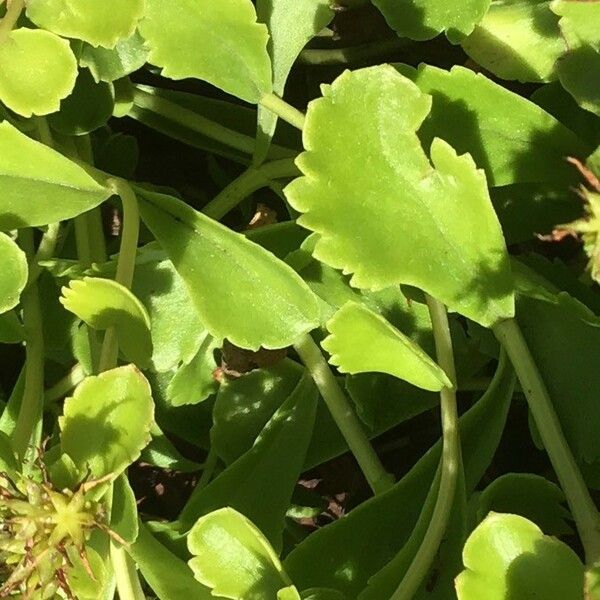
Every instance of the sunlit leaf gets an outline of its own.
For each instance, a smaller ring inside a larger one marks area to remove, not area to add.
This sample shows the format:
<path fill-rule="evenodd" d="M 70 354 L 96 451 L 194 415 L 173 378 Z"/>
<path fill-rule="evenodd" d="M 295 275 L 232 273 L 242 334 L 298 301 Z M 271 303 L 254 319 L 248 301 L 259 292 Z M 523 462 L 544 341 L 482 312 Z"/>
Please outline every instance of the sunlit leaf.
<path fill-rule="evenodd" d="M 281 548 L 282 532 L 292 493 L 303 467 L 314 424 L 317 395 L 316 388 L 310 378 L 305 376 L 267 424 L 251 449 L 232 464 L 208 485 L 195 491 L 179 517 L 180 530 L 184 531 L 191 527 L 197 518 L 219 508 L 228 506 L 234 508 L 253 521 L 275 548 Z M 269 494 L 263 493 L 268 481 Z"/>
<path fill-rule="evenodd" d="M 296 273 L 261 247 L 196 211 L 177 199 L 140 189 L 142 218 L 169 256 L 175 268 L 184 281 L 202 321 L 212 336 L 218 339 L 227 339 L 241 348 L 256 350 L 261 346 L 270 349 L 282 348 L 294 343 L 303 335 L 317 326 L 319 314 L 316 298 Z"/>
<path fill-rule="evenodd" d="M 167 393 L 173 407 L 197 404 L 204 401 L 217 391 L 218 384 L 214 377 L 214 372 L 217 367 L 214 357 L 214 352 L 221 344 L 207 333 L 206 333 L 197 353 L 188 364 L 181 365 L 168 386 Z"/>
<path fill-rule="evenodd" d="M 559 541 L 543 534 L 539 527 L 524 517 L 508 514 L 491 513 L 475 530 L 468 539 L 463 551 L 463 559 L 466 569 L 456 579 L 456 588 L 459 600 L 502 600 L 510 596 L 524 600 L 543 598 L 547 600 L 561 600 L 583 598 L 583 565 L 573 550 Z"/>
<path fill-rule="evenodd" d="M 348 301 L 326 325 L 330 334 L 322 343 L 323 348 L 331 355 L 330 362 L 337 367 L 340 372 L 353 374 L 369 372 L 377 372 L 388 373 L 424 389 L 438 391 L 445 387 L 452 387 L 452 384 L 444 372 L 419 346 L 392 325 L 384 318 L 358 303 Z"/>
<path fill-rule="evenodd" d="M 488 12 L 469 37 L 463 41 L 462 46 L 469 56 L 480 65 L 494 74 L 504 79 L 535 82 L 548 81 L 556 78 L 556 60 L 566 51 L 566 45 L 558 26 L 558 19 L 550 9 L 550 2 L 543 0 L 500 0 L 492 3 Z"/>
<path fill-rule="evenodd" d="M 431 164 L 415 133 L 431 109 L 431 98 L 421 92 L 417 86 L 387 65 L 345 73 L 330 86 L 323 86 L 324 97 L 310 103 L 304 134 L 305 152 L 296 160 L 305 177 L 297 179 L 286 188 L 286 194 L 293 207 L 302 212 L 298 222 L 318 234 L 313 256 L 333 267 L 353 274 L 351 284 L 360 288 L 379 289 L 401 283 L 412 285 L 429 293 L 460 313 L 484 325 L 491 325 L 512 315 L 514 310 L 510 272 L 502 232 L 490 201 L 484 173 L 478 170 L 469 154 L 460 156 L 443 140 L 435 138 L 431 146 Z"/>
<path fill-rule="evenodd" d="M 257 103 L 264 94 L 271 91 L 271 67 L 267 47 L 268 34 L 265 26 L 257 23 L 256 13 L 251 0 L 159 0 L 146 0 L 146 13 L 139 30 L 150 48 L 149 62 L 162 68 L 163 75 L 172 79 L 181 79 L 192 77 L 205 80 L 233 95 L 252 103 Z M 190 48 L 194 48 L 200 39 L 202 43 L 203 52 L 190 52 Z"/>
<path fill-rule="evenodd" d="M 135 495 L 126 476 L 122 474 L 115 480 L 113 488 L 113 498 L 111 510 L 111 517 L 110 524 L 111 530 L 118 534 L 120 538 L 129 544 L 134 543 L 138 535 L 138 513 Z"/>
<path fill-rule="evenodd" d="M 354 509 L 345 517 L 315 531 L 289 554 L 284 562 L 286 570 L 299 588 L 317 586 L 333 588 L 343 592 L 350 598 L 356 598 L 366 586 L 370 578 L 386 565 L 408 540 L 419 517 L 439 463 L 442 442 L 438 442 L 389 492 L 368 500 Z M 514 385 L 514 376 L 509 365 L 504 360 L 489 389 L 475 405 L 460 418 L 462 452 L 464 460 L 467 495 L 471 493 L 488 467 L 495 453 L 503 431 Z"/>
<path fill-rule="evenodd" d="M 26 255 L 8 235 L 0 232 L 0 314 L 5 313 L 15 307 L 19 302 L 20 295 L 26 285 L 28 277 L 28 267 Z"/>
<path fill-rule="evenodd" d="M 51 114 L 60 108 L 60 101 L 69 95 L 73 89 L 77 75 L 77 61 L 67 42 L 49 31 L 20 28 L 11 32 L 8 37 L 0 46 L 0 99 L 8 108 L 25 117 Z"/>
<path fill-rule="evenodd" d="M 564 492 L 555 484 L 541 476 L 527 473 L 510 473 L 499 477 L 489 484 L 479 496 L 477 502 L 477 517 L 481 522 L 490 511 L 517 514 L 533 521 L 550 534 L 556 535 L 572 534 L 572 529 L 567 523 L 571 518 L 570 513 L 564 505 L 565 501 Z"/>
<path fill-rule="evenodd" d="M 27 137 L 6 121 L 0 124 L 0 154 L 3 158 L 0 162 L 0 230 L 5 230 L 49 224 L 74 217 L 95 207 L 111 195 L 110 191 L 100 185 L 80 167 L 57 152 Z"/>
<path fill-rule="evenodd" d="M 268 48 L 271 59 L 273 75 L 273 91 L 283 97 L 286 82 L 290 71 L 295 61 L 302 50 L 311 39 L 330 23 L 334 14 L 330 6 L 330 0 L 258 0 L 256 7 L 259 21 L 266 24 L 270 35 Z M 259 148 L 255 154 L 255 160 L 260 163 L 264 160 L 277 125 L 277 116 L 259 105 L 258 112 L 258 131 L 257 144 Z"/>
<path fill-rule="evenodd" d="M 445 32 L 449 40 L 456 43 L 472 32 L 474 27 L 485 15 L 492 0 L 452 0 L 444 2 L 437 0 L 406 0 L 401 2 L 397 0 L 373 0 L 373 4 L 378 7 L 385 17 L 389 25 L 402 37 L 407 37 L 417 40 L 427 40 L 437 36 L 440 32 Z"/>
<path fill-rule="evenodd" d="M 197 521 L 188 536 L 188 545 L 190 552 L 194 555 L 189 564 L 197 580 L 212 589 L 213 595 L 237 600 L 253 598 L 278 598 L 278 591 L 289 586 L 291 582 L 283 570 L 277 555 L 259 530 L 250 520 L 231 508 L 224 508 L 206 515 Z"/>
<path fill-rule="evenodd" d="M 479 168 L 484 169 L 491 185 L 498 186 L 520 183 L 546 182 L 559 184 L 565 187 L 576 182 L 574 170 L 563 160 L 565 156 L 585 157 L 589 151 L 588 146 L 566 126 L 532 102 L 492 81 L 483 75 L 459 66 L 447 71 L 424 64 L 412 75 L 422 91 L 433 96 L 432 110 L 419 130 L 419 137 L 426 148 L 438 136 L 450 143 L 459 152 L 470 152 Z"/>
<path fill-rule="evenodd" d="M 80 470 L 84 471 L 88 468 L 94 477 L 99 478 L 108 474 L 118 475 L 137 458 L 150 439 L 150 430 L 153 420 L 153 405 L 149 384 L 141 373 L 131 365 L 111 370 L 84 380 L 76 389 L 72 397 L 67 398 L 64 405 L 64 414 L 59 420 L 61 431 L 60 437 L 62 450 L 70 456 Z"/>
<path fill-rule="evenodd" d="M 132 36 L 118 41 L 114 48 L 110 49 L 99 47 L 95 48 L 90 45 L 84 45 L 79 61 L 80 65 L 89 69 L 95 81 L 111 82 L 126 76 L 139 69 L 147 62 L 148 51 L 140 34 L 136 31 Z"/>
<path fill-rule="evenodd" d="M 47 29 L 63 36 L 83 40 L 94 46 L 101 46 L 112 48 L 122 38 L 127 38 L 133 34 L 139 20 L 144 15 L 144 0 L 103 0 L 99 2 L 95 0 L 27 0 L 27 17 L 41 28 Z"/>
<path fill-rule="evenodd" d="M 148 366 L 152 353 L 152 341 L 150 333 L 150 319 L 144 306 L 129 290 L 115 281 L 107 279 L 87 277 L 83 279 L 71 281 L 69 287 L 63 287 L 61 302 L 63 306 L 94 329 L 105 330 L 111 327 L 116 328 L 120 348 L 128 359 L 142 367 Z"/>

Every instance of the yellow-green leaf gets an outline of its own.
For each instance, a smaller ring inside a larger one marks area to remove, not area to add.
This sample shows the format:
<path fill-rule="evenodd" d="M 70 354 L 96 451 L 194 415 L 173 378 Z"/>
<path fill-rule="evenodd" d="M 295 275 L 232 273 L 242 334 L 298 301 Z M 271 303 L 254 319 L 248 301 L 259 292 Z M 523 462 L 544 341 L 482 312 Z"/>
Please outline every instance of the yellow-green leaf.
<path fill-rule="evenodd" d="M 13 240 L 6 234 L 0 232 L 0 314 L 5 313 L 15 307 L 19 301 L 20 295 L 26 284 L 28 276 L 28 268 L 26 256 Z"/>

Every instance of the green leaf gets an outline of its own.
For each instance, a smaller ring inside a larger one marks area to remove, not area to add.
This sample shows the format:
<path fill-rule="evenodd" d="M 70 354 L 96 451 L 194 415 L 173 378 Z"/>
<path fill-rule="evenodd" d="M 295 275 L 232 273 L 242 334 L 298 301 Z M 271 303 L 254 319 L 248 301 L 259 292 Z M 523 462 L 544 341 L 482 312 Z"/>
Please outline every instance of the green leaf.
<path fill-rule="evenodd" d="M 345 596 L 340 592 L 336 590 L 325 588 L 311 588 L 302 591 L 301 596 L 302 600 L 347 600 Z"/>
<path fill-rule="evenodd" d="M 70 548 L 69 557 L 71 564 L 66 571 L 68 585 L 71 592 L 79 600 L 104 600 L 109 592 L 110 585 L 107 586 L 108 573 L 104 561 L 97 551 L 89 545 L 86 545 L 86 551 L 87 565 L 81 558 L 74 548 Z M 93 574 L 93 578 L 90 576 L 89 569 Z"/>
<path fill-rule="evenodd" d="M 572 528 L 566 523 L 571 519 L 570 512 L 564 507 L 565 497 L 563 492 L 557 485 L 538 475 L 526 473 L 511 473 L 501 476 L 494 480 L 479 496 L 477 502 L 477 519 L 482 522 L 489 512 L 499 512 L 517 514 L 531 520 L 552 535 L 562 535 L 572 533 Z"/>
<path fill-rule="evenodd" d="M 151 429 L 152 439 L 142 452 L 141 457 L 141 461 L 156 467 L 162 469 L 187 473 L 201 471 L 202 465 L 185 458 L 181 454 L 157 425 L 154 423 Z"/>
<path fill-rule="evenodd" d="M 194 557 L 189 561 L 189 565 L 198 581 L 212 589 L 212 595 L 237 600 L 247 600 L 278 597 L 278 591 L 292 583 L 283 570 L 277 555 L 258 529 L 250 520 L 231 508 L 224 508 L 207 515 L 198 520 L 188 535 L 188 548 Z"/>
<path fill-rule="evenodd" d="M 225 506 L 232 507 L 253 521 L 275 548 L 281 548 L 284 523 L 294 487 L 302 471 L 314 424 L 317 392 L 311 378 L 304 375 L 292 393 L 267 424 L 251 449 L 224 471 L 208 485 L 194 492 L 179 517 L 180 530 L 184 531 L 191 527 L 198 517 Z M 268 485 L 268 494 L 264 493 Z"/>
<path fill-rule="evenodd" d="M 50 116 L 48 120 L 53 129 L 65 135 L 79 136 L 87 134 L 105 125 L 112 115 L 114 103 L 114 90 L 112 85 L 104 82 L 96 83 L 88 70 L 82 70 L 79 74 L 72 94 L 61 103 L 60 112 Z"/>
<path fill-rule="evenodd" d="M 432 110 L 419 131 L 420 138 L 425 147 L 429 146 L 436 136 L 442 137 L 458 151 L 471 153 L 477 165 L 485 170 L 491 186 L 505 186 L 509 184 L 543 182 L 560 184 L 566 188 L 569 183 L 576 183 L 573 169 L 564 160 L 565 156 L 587 156 L 589 147 L 569 129 L 534 103 L 499 85 L 483 75 L 459 66 L 447 71 L 430 66 L 422 66 L 413 75 L 417 84 L 424 93 L 431 94 L 433 98 Z"/>
<path fill-rule="evenodd" d="M 583 566 L 575 553 L 569 547 L 555 539 L 544 535 L 537 525 L 518 515 L 492 513 L 478 526 L 468 539 L 463 551 L 463 559 L 466 569 L 456 579 L 456 588 L 459 600 L 502 600 L 508 597 L 530 600 L 541 598 L 545 600 L 558 600 L 583 598 Z"/>
<path fill-rule="evenodd" d="M 141 451 L 150 440 L 150 430 L 153 420 L 153 404 L 149 384 L 141 373 L 131 365 L 111 370 L 96 376 L 86 378 L 76 389 L 73 396 L 66 399 L 64 406 L 64 414 L 59 420 L 61 431 L 61 449 L 70 456 L 80 470 L 84 471 L 89 467 L 92 477 L 99 478 L 111 473 L 117 476 L 139 457 Z"/>
<path fill-rule="evenodd" d="M 458 156 L 451 146 L 439 138 L 434 139 L 431 148 L 432 165 L 422 149 L 416 131 L 431 109 L 431 99 L 389 65 L 344 73 L 330 86 L 323 86 L 324 97 L 310 103 L 304 135 L 305 152 L 296 161 L 304 175 L 286 187 L 286 194 L 293 207 L 303 213 L 297 221 L 319 235 L 313 254 L 319 260 L 353 275 L 351 284 L 360 288 L 378 289 L 402 283 L 421 288 L 456 311 L 486 326 L 510 317 L 514 310 L 510 270 L 500 227 L 490 201 L 484 173 L 478 170 L 469 155 Z M 360 146 L 353 142 L 361 138 Z"/>
<path fill-rule="evenodd" d="M 104 0 L 100 3 L 96 0 L 27 0 L 27 17 L 38 26 L 63 36 L 82 40 L 94 46 L 113 48 L 120 39 L 129 37 L 134 33 L 138 22 L 144 13 L 144 0 Z"/>
<path fill-rule="evenodd" d="M 28 267 L 26 255 L 10 237 L 4 233 L 0 233 L 0 314 L 5 313 L 15 307 L 19 302 L 20 296 L 27 282 L 28 276 Z"/>
<path fill-rule="evenodd" d="M 303 281 L 292 269 L 252 242 L 196 211 L 182 202 L 167 196 L 138 189 L 141 197 L 140 210 L 143 220 L 168 254 L 175 268 L 184 280 L 201 319 L 212 336 L 218 339 L 228 339 L 236 346 L 257 351 L 261 346 L 270 349 L 282 348 L 290 345 L 318 325 L 319 312 L 316 299 Z"/>
<path fill-rule="evenodd" d="M 452 387 L 452 384 L 442 369 L 414 342 L 393 326 L 383 317 L 373 312 L 364 306 L 355 302 L 347 302 L 326 325 L 330 335 L 320 344 L 331 356 L 329 362 L 337 367 L 340 372 L 353 374 L 369 372 L 387 373 L 427 390 L 438 391 L 445 387 Z"/>
<path fill-rule="evenodd" d="M 442 442 L 438 442 L 390 491 L 364 502 L 343 518 L 317 530 L 288 555 L 284 563 L 287 571 L 299 588 L 321 586 L 340 590 L 350 598 L 357 598 L 371 577 L 387 564 L 408 540 L 421 512 L 439 463 Z M 467 494 L 471 493 L 488 467 L 497 448 L 504 426 L 513 391 L 514 375 L 505 360 L 498 370 L 490 387 L 478 402 L 460 418 L 461 443 L 464 460 Z"/>
<path fill-rule="evenodd" d="M 399 2 L 395 0 L 373 0 L 373 4 L 382 12 L 391 28 L 395 30 L 400 37 L 406 37 L 416 40 L 428 40 L 445 31 L 449 40 L 454 43 L 458 42 L 466 35 L 470 34 L 475 26 L 484 16 L 488 10 L 491 0 L 450 0 L 444 3 L 437 0 L 410 0 Z"/>
<path fill-rule="evenodd" d="M 330 0 L 257 0 L 256 9 L 259 21 L 267 25 L 270 34 L 268 49 L 271 59 L 273 75 L 273 91 L 283 97 L 286 82 L 291 69 L 301 51 L 311 39 L 329 24 L 333 17 L 334 13 L 330 6 Z M 277 125 L 278 116 L 259 105 L 258 110 L 258 126 L 257 149 L 254 160 L 260 164 L 265 158 Z"/>
<path fill-rule="evenodd" d="M 556 62 L 567 48 L 558 26 L 558 19 L 550 9 L 550 2 L 542 0 L 500 0 L 492 3 L 488 12 L 470 36 L 462 42 L 463 49 L 477 63 L 494 74 L 504 79 L 526 82 L 540 82 L 549 81 L 556 78 Z"/>
<path fill-rule="evenodd" d="M 138 513 L 136 499 L 133 491 L 125 474 L 121 474 L 115 481 L 113 485 L 113 498 L 110 521 L 110 529 L 118 535 L 128 544 L 133 544 L 137 538 L 139 530 L 138 523 Z"/>
<path fill-rule="evenodd" d="M 110 191 L 100 185 L 80 167 L 52 149 L 27 137 L 6 121 L 0 124 L 0 153 L 2 157 L 0 168 L 0 230 L 8 230 L 23 227 L 30 227 L 49 224 L 74 217 L 97 206 L 111 195 Z"/>
<path fill-rule="evenodd" d="M 130 37 L 119 40 L 113 49 L 109 49 L 100 47 L 96 48 L 88 44 L 84 45 L 79 61 L 80 65 L 88 68 L 96 82 L 112 82 L 122 78 L 138 70 L 146 63 L 148 56 L 148 51 L 140 34 L 136 31 Z"/>
<path fill-rule="evenodd" d="M 18 472 L 19 472 L 19 468 L 16 456 L 12 448 L 11 440 L 4 432 L 0 431 L 0 473 L 6 473 L 12 476 Z"/>
<path fill-rule="evenodd" d="M 152 353 L 152 341 L 150 333 L 150 318 L 143 304 L 125 287 L 113 280 L 87 277 L 81 280 L 73 280 L 68 287 L 63 287 L 60 301 L 66 309 L 73 313 L 91 327 L 98 330 L 105 330 L 115 326 L 120 348 L 127 359 L 143 368 L 149 364 Z"/>
<path fill-rule="evenodd" d="M 153 369 L 159 372 L 166 372 L 176 367 L 181 363 L 187 364 L 192 361 L 206 335 L 205 329 L 198 316 L 184 282 L 175 269 L 170 261 L 166 259 L 162 250 L 153 256 L 151 247 L 147 247 L 139 252 L 139 259 L 136 263 L 132 291 L 148 310 L 150 319 L 153 350 L 152 361 Z"/>
<path fill-rule="evenodd" d="M 271 67 L 267 47 L 268 34 L 265 26 L 257 23 L 256 13 L 251 0 L 219 0 L 218 4 L 211 0 L 146 0 L 146 13 L 139 30 L 150 48 L 149 62 L 162 68 L 163 75 L 172 79 L 181 79 L 192 77 L 207 81 L 228 93 L 252 103 L 258 103 L 262 96 L 271 91 Z M 202 39 L 204 52 L 189 52 Z"/>
<path fill-rule="evenodd" d="M 21 28 L 12 31 L 0 46 L 0 63 L 2 67 L 0 74 L 0 100 L 10 109 L 22 116 L 27 117 L 34 115 L 46 115 L 59 110 L 61 100 L 68 96 L 73 89 L 77 75 L 77 61 L 67 42 L 50 32 L 39 30 Z"/>
<path fill-rule="evenodd" d="M 16 344 L 25 340 L 25 336 L 24 328 L 22 324 L 14 311 L 10 311 L 0 315 L 0 343 L 5 344 Z"/>
<path fill-rule="evenodd" d="M 137 540 L 128 550 L 146 581 L 160 600 L 215 600 L 209 589 L 203 586 L 195 580 L 192 573 L 187 564 L 170 552 L 154 538 L 145 526 L 140 524 Z"/>
<path fill-rule="evenodd" d="M 180 406 L 197 404 L 206 400 L 219 389 L 213 374 L 217 366 L 214 357 L 214 352 L 221 344 L 206 332 L 197 354 L 186 364 L 182 365 L 178 370 L 169 384 L 167 391 L 167 396 L 172 406 L 176 407 Z"/>

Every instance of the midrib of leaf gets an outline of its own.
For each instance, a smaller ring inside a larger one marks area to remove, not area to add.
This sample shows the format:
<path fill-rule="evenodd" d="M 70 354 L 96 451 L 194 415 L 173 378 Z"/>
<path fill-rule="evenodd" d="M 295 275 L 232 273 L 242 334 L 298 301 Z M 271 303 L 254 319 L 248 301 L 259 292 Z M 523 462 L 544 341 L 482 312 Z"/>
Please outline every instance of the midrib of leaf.
<path fill-rule="evenodd" d="M 0 179 L 5 179 L 28 182 L 34 181 L 33 182 L 55 186 L 59 188 L 77 191 L 87 192 L 100 195 L 104 188 L 98 183 L 99 189 L 97 189 L 86 187 L 80 187 L 67 184 L 63 182 L 57 182 L 50 179 L 46 179 L 37 177 L 24 177 L 17 175 L 0 174 Z"/>

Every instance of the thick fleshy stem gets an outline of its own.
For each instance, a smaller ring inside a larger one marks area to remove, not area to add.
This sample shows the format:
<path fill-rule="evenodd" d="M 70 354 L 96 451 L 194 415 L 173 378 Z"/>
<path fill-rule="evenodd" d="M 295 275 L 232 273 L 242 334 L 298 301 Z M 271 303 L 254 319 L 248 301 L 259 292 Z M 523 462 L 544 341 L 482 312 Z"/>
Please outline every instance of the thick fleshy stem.
<path fill-rule="evenodd" d="M 321 351 L 310 335 L 307 334 L 293 346 L 311 375 L 337 425 L 358 463 L 370 486 L 375 494 L 385 492 L 393 486 L 394 482 L 393 476 L 386 471 L 371 444 L 356 414 L 339 385 Z"/>
<path fill-rule="evenodd" d="M 4 43 L 17 23 L 25 6 L 25 0 L 11 0 L 7 5 L 7 10 L 4 16 L 0 22 L 0 44 Z"/>
<path fill-rule="evenodd" d="M 590 495 L 582 475 L 566 440 L 546 387 L 528 347 L 527 343 L 515 319 L 511 319 L 500 322 L 492 329 L 506 351 L 513 365 L 522 387 L 541 438 L 565 495 L 575 521 L 585 552 L 587 564 L 591 565 L 600 560 L 600 515 Z"/>
<path fill-rule="evenodd" d="M 275 114 L 293 126 L 302 131 L 304 127 L 306 118 L 302 112 L 289 104 L 277 95 L 270 93 L 263 96 L 260 101 L 261 105 Z"/>
<path fill-rule="evenodd" d="M 442 428 L 442 454 L 440 468 L 441 473 L 438 494 L 431 519 L 419 548 L 403 579 L 390 600 L 411 600 L 427 575 L 434 561 L 447 528 L 455 498 L 458 476 L 462 467 L 456 398 L 456 378 L 452 342 L 446 308 L 443 304 L 427 295 L 427 302 L 430 313 L 438 363 L 453 384 L 454 388 L 443 388 L 440 393 L 440 401 Z"/>

